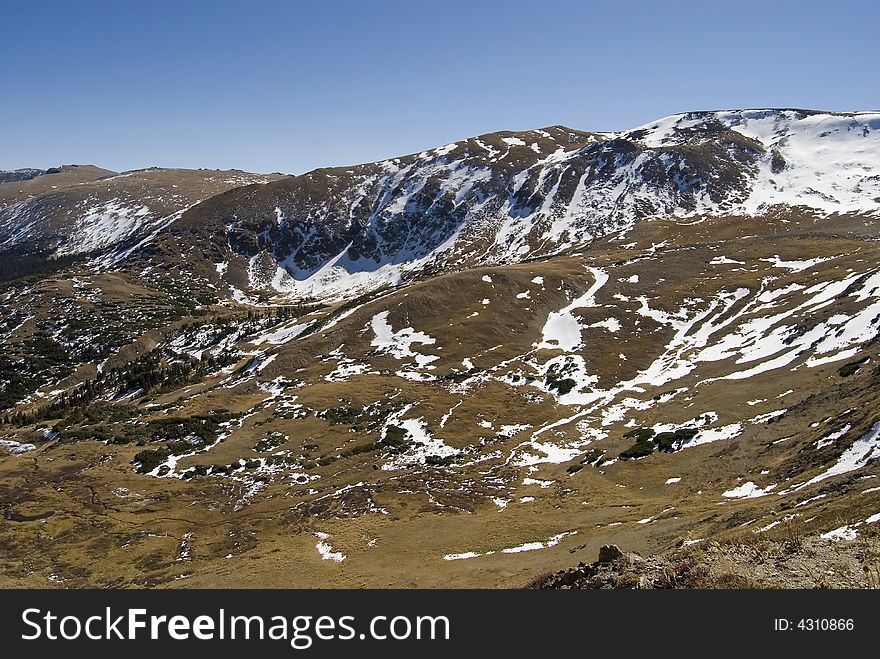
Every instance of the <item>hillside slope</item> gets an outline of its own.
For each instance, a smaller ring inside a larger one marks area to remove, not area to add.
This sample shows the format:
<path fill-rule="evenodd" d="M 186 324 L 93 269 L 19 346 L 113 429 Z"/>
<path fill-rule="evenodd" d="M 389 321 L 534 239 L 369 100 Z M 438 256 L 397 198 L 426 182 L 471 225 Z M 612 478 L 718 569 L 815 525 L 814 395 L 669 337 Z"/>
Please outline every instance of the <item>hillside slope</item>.
<path fill-rule="evenodd" d="M 492 587 L 524 585 L 542 572 L 560 572 L 549 581 L 581 578 L 601 546 L 613 543 L 646 556 L 721 546 L 711 577 L 685 585 L 722 586 L 729 561 L 785 550 L 793 542 L 842 559 L 831 585 L 870 586 L 880 509 L 880 407 L 877 400 L 880 303 L 876 154 L 878 116 L 787 111 L 740 111 L 680 115 L 620 134 L 582 133 L 560 128 L 485 136 L 396 160 L 226 189 L 164 225 L 145 226 L 79 260 L 0 282 L 0 508 L 0 586 L 102 586 Z M 57 214 L 59 231 L 81 237 L 79 211 Z M 656 559 L 643 575 L 660 585 L 667 559 Z M 764 569 L 732 571 L 770 585 Z M 813 583 L 796 565 L 790 584 Z"/>
<path fill-rule="evenodd" d="M 190 170 L 152 168 L 119 174 L 91 166 L 65 166 L 56 171 L 25 180 L 0 183 L 0 250 L 14 250 L 18 253 L 36 252 L 54 255 L 96 255 L 106 264 L 115 262 L 181 216 L 186 209 L 205 199 L 237 186 L 266 182 L 279 177 L 258 175 L 238 171 Z"/>

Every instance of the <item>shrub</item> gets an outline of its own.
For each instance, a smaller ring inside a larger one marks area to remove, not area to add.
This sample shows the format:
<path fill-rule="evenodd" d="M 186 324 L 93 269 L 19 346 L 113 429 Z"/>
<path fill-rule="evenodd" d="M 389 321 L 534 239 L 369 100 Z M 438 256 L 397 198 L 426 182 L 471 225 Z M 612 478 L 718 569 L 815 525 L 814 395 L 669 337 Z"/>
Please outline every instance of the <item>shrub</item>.
<path fill-rule="evenodd" d="M 635 459 L 647 456 L 654 452 L 654 444 L 650 441 L 638 441 L 628 449 L 619 454 L 619 459 L 624 460 Z"/>
<path fill-rule="evenodd" d="M 390 425 L 386 427 L 385 435 L 382 441 L 383 445 L 399 448 L 405 446 L 408 433 L 404 428 L 398 426 Z"/>
<path fill-rule="evenodd" d="M 332 424 L 353 424 L 357 422 L 362 413 L 361 409 L 352 407 L 339 407 L 328 409 L 318 415 Z"/>
<path fill-rule="evenodd" d="M 588 450 L 579 463 L 583 465 L 592 464 L 599 467 L 603 461 L 604 463 L 604 454 L 605 452 L 597 448 Z"/>
<path fill-rule="evenodd" d="M 259 441 L 253 446 L 253 451 L 258 452 L 268 452 L 286 443 L 287 441 L 286 437 L 280 433 L 272 433 Z"/>
<path fill-rule="evenodd" d="M 635 438 L 637 442 L 649 441 L 654 437 L 655 433 L 653 429 L 649 428 L 637 428 L 624 434 L 624 438 Z"/>
<path fill-rule="evenodd" d="M 694 438 L 699 431 L 695 428 L 679 428 L 672 432 L 666 432 L 660 433 L 654 436 L 653 440 L 657 445 L 658 450 L 662 452 L 672 452 L 679 448 Z"/>
<path fill-rule="evenodd" d="M 455 456 L 451 455 L 443 456 L 431 455 L 425 456 L 425 464 L 433 466 L 447 466 L 451 464 L 455 460 Z"/>
<path fill-rule="evenodd" d="M 137 465 L 136 473 L 149 473 L 167 459 L 171 454 L 170 450 L 166 448 L 160 449 L 149 449 L 141 451 L 134 456 L 132 463 Z"/>
<path fill-rule="evenodd" d="M 856 373 L 862 365 L 866 364 L 871 358 L 867 356 L 857 360 L 846 364 L 838 369 L 838 374 L 843 377 L 848 377 Z"/>
<path fill-rule="evenodd" d="M 570 378 L 559 380 L 555 380 L 548 377 L 545 381 L 549 389 L 553 389 L 560 395 L 564 395 L 570 392 L 576 385 L 576 381 Z"/>

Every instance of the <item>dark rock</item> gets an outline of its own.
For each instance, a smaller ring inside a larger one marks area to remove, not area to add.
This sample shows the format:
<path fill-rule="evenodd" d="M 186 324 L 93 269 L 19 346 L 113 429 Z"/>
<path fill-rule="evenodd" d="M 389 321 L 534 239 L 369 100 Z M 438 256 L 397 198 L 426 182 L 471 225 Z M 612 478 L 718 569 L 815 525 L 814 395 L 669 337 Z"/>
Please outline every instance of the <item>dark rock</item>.
<path fill-rule="evenodd" d="M 598 563 L 610 563 L 624 556 L 624 554 L 617 545 L 605 545 L 600 548 L 598 558 Z"/>

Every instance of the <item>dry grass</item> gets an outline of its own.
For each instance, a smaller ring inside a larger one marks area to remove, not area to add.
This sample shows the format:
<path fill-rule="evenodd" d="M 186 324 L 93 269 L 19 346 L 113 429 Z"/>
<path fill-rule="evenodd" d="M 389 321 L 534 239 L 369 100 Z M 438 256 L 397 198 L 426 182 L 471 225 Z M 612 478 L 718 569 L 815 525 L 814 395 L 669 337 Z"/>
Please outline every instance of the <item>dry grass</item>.
<path fill-rule="evenodd" d="M 877 409 L 876 392 L 866 368 L 850 378 L 839 379 L 833 366 L 756 376 L 747 382 L 697 382 L 723 374 L 730 364 L 706 363 L 693 375 L 661 390 L 689 387 L 672 399 L 604 426 L 599 417 L 558 425 L 544 436 L 561 445 L 584 441 L 585 427 L 609 432 L 589 445 L 612 458 L 633 442 L 623 437 L 630 417 L 641 427 L 685 421 L 711 409 L 719 415 L 719 425 L 742 421 L 745 430 L 737 439 L 568 474 L 568 463 L 538 465 L 535 473 L 508 458 L 537 428 L 574 416 L 583 408 L 562 404 L 535 386 L 512 387 L 491 379 L 554 352 L 533 353 L 549 311 L 558 309 L 592 284 L 581 256 L 442 275 L 377 299 L 333 327 L 277 349 L 278 357 L 257 378 L 232 388 L 220 388 L 221 378 L 162 396 L 157 403 L 178 402 L 187 415 L 225 406 L 239 415 L 263 403 L 267 393 L 256 385 L 283 376 L 297 383 L 289 392 L 309 413 L 302 419 L 276 417 L 271 403 L 258 410 L 211 452 L 185 460 L 184 465 L 224 463 L 255 455 L 253 445 L 272 431 L 291 438 L 275 449 L 329 456 L 377 438 L 375 429 L 327 422 L 316 413 L 340 405 L 364 407 L 382 400 L 413 406 L 405 418 L 419 419 L 446 444 L 465 451 L 471 466 L 382 470 L 383 454 L 357 454 L 308 471 L 321 477 L 304 486 L 280 471 L 244 504 L 248 484 L 228 478 L 150 479 L 133 474 L 129 462 L 138 447 L 79 442 L 19 457 L 0 456 L 0 494 L 4 503 L 20 513 L 29 500 L 58 512 L 43 524 L 7 523 L 0 527 L 0 546 L 10 568 L 0 567 L 3 585 L 54 585 L 47 577 L 57 570 L 67 585 L 233 586 L 237 585 L 372 586 L 536 586 L 547 574 L 595 557 L 599 546 L 610 542 L 655 557 L 684 537 L 710 539 L 676 556 L 656 578 L 663 588 L 740 588 L 772 585 L 765 575 L 777 557 L 799 556 L 812 547 L 813 534 L 875 514 L 877 495 L 861 497 L 853 482 L 802 508 L 793 506 L 813 490 L 791 497 L 776 497 L 785 479 L 813 475 L 836 455 L 818 456 L 813 446 L 826 429 L 810 424 L 852 409 L 865 416 Z M 602 387 L 630 377 L 648 366 L 672 335 L 636 312 L 638 296 L 649 296 L 652 306 L 674 312 L 683 300 L 757 285 L 773 269 L 760 258 L 796 258 L 861 252 L 834 260 L 827 268 L 860 268 L 879 259 L 877 248 L 851 240 L 806 235 L 792 240 L 792 226 L 819 232 L 813 223 L 791 215 L 787 225 L 733 218 L 690 226 L 662 220 L 637 226 L 629 238 L 637 247 L 622 252 L 618 244 L 596 242 L 588 261 L 613 273 L 596 307 L 578 311 L 585 325 L 619 317 L 620 331 L 586 330 L 580 354 Z M 440 357 L 431 375 L 449 375 L 470 358 L 479 370 L 470 388 L 453 389 L 448 382 L 414 382 L 394 376 L 402 361 L 375 352 L 368 323 L 379 311 L 388 311 L 393 328 L 411 327 L 436 338 L 437 343 L 415 349 Z M 337 361 L 319 359 L 340 345 L 347 358 L 360 360 L 383 374 L 354 376 L 344 383 L 324 380 Z M 721 493 L 746 480 L 781 483 L 772 497 L 729 501 Z M 331 533 L 331 544 L 348 556 L 343 564 L 320 560 L 313 531 Z M 578 531 L 554 547 L 507 554 L 501 550 L 571 531 Z M 857 569 L 867 583 L 878 585 L 878 559 L 870 545 Z M 194 559 L 187 567 L 175 562 L 180 537 L 193 532 Z M 102 285 L 116 297 L 138 294 L 123 278 L 103 278 Z M 748 417 L 785 406 L 789 410 L 778 424 L 751 424 Z M 719 254 L 749 262 L 746 268 L 716 268 L 706 264 Z M 639 587 L 643 576 L 635 568 L 618 574 L 617 587 Z M 527 423 L 531 428 L 507 440 L 496 439 L 501 425 Z M 628 261 L 661 240 L 669 244 L 657 259 Z M 475 559 L 443 561 L 445 553 L 495 552 Z M 763 534 L 754 531 L 795 511 L 801 515 Z M 817 572 L 803 583 L 834 585 L 837 578 Z M 2 437 L 24 439 L 23 432 L 3 428 Z M 648 402 L 661 391 L 630 392 Z M 790 275 L 804 286 L 817 274 Z M 548 487 L 524 483 L 525 477 L 552 482 Z M 715 541 L 727 563 L 712 557 Z M 388 513 L 367 512 L 367 500 Z M 768 399 L 760 408 L 745 404 L 752 399 Z M 194 576 L 177 582 L 183 566 Z M 531 282 L 536 275 L 545 278 L 543 289 Z M 528 288 L 530 300 L 515 297 Z"/>

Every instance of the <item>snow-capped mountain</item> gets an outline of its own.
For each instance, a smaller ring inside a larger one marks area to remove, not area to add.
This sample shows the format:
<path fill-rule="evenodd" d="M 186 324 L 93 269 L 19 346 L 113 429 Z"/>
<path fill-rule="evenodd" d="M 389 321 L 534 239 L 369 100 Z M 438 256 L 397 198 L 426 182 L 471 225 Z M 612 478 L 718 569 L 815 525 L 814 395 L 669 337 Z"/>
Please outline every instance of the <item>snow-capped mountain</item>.
<path fill-rule="evenodd" d="M 18 181 L 24 181 L 29 180 L 44 174 L 49 170 L 43 170 L 31 168 L 20 168 L 15 170 L 0 170 L 0 183 L 4 183 Z"/>
<path fill-rule="evenodd" d="M 880 207 L 880 113 L 834 113 L 800 110 L 738 110 L 677 114 L 628 131 L 592 134 L 557 126 L 532 131 L 491 133 L 408 156 L 353 167 L 321 169 L 294 177 L 259 176 L 236 172 L 148 170 L 117 174 L 104 170 L 69 185 L 55 185 L 52 180 L 72 168 L 0 187 L 0 248 L 36 244 L 57 254 L 90 254 L 106 265 L 135 252 L 161 235 L 150 258 L 178 257 L 182 251 L 199 260 L 188 245 L 197 244 L 208 261 L 202 271 L 215 270 L 236 287 L 297 296 L 344 297 L 432 272 L 479 265 L 509 263 L 563 252 L 650 218 L 675 217 L 692 222 L 708 216 L 760 216 L 790 208 L 817 218 L 838 214 L 875 215 Z"/>
<path fill-rule="evenodd" d="M 631 226 L 639 220 L 668 216 L 694 220 L 708 216 L 760 216 L 787 208 L 816 217 L 850 213 L 874 215 L 880 208 L 880 113 L 831 113 L 796 110 L 743 110 L 689 113 L 671 116 L 631 130 L 613 133 L 585 133 L 558 126 L 535 131 L 492 133 L 401 158 L 347 168 L 323 169 L 235 192 L 193 209 L 179 222 L 180 232 L 190 231 L 214 244 L 214 253 L 246 273 L 251 287 L 301 295 L 343 296 L 433 271 L 483 264 L 508 263 L 561 252 Z"/>
<path fill-rule="evenodd" d="M 20 251 L 37 251 L 57 255 L 92 255 L 105 264 L 115 261 L 180 217 L 185 210 L 202 200 L 234 187 L 267 182 L 278 177 L 251 174 L 239 171 L 187 170 L 150 168 L 120 174 L 91 166 L 65 166 L 46 171 L 32 170 L 33 175 L 12 179 L 0 185 L 0 250 L 14 248 Z"/>

